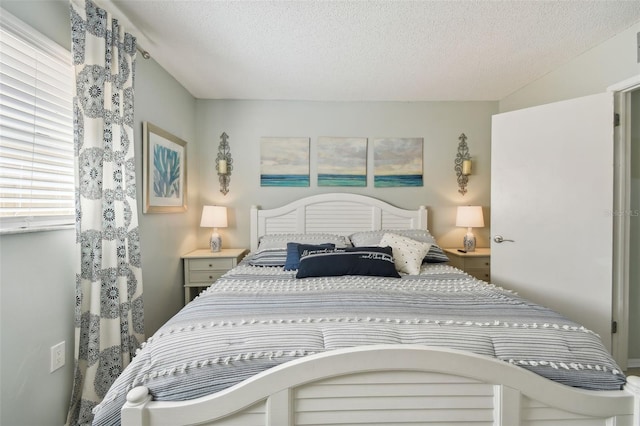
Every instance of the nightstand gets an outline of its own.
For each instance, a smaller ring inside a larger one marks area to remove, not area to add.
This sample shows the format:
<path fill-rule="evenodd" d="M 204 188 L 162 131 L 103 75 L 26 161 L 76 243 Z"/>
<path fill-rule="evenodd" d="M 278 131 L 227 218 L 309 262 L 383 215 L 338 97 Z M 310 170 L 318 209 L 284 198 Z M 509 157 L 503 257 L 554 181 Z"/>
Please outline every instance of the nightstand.
<path fill-rule="evenodd" d="M 450 259 L 450 265 L 460 269 L 480 280 L 489 281 L 490 279 L 490 257 L 491 255 L 490 248 L 478 248 L 473 252 L 462 253 L 455 248 L 446 248 L 444 250 Z"/>
<path fill-rule="evenodd" d="M 185 305 L 193 299 L 192 290 L 201 291 L 205 288 L 210 286 L 212 283 L 238 264 L 247 253 L 247 249 L 223 249 L 218 252 L 211 252 L 209 248 L 195 250 L 182 256 L 184 263 L 184 277 Z"/>

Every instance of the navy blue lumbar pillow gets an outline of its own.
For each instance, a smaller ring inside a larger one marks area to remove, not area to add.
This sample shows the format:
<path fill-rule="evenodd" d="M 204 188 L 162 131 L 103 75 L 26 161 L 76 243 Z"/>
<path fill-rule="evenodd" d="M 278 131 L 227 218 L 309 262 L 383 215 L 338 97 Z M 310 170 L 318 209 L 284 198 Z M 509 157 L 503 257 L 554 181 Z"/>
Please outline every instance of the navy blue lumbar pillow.
<path fill-rule="evenodd" d="M 315 245 L 298 243 L 292 242 L 287 242 L 287 256 L 285 261 L 284 270 L 297 270 L 299 266 L 300 258 L 301 254 L 305 251 L 313 250 L 334 249 L 336 244 L 330 243 L 326 243 Z"/>
<path fill-rule="evenodd" d="M 307 251 L 301 256 L 296 278 L 351 275 L 357 275 L 378 276 L 400 278 L 395 266 L 391 247 L 355 247 L 351 248 L 338 249 L 331 251 L 327 250 Z"/>

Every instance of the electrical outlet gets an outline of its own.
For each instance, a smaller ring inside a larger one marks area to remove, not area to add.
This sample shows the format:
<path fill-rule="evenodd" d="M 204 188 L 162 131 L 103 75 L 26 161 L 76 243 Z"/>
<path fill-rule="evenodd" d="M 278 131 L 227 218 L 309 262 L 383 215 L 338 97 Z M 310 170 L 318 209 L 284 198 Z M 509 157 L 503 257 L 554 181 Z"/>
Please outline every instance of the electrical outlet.
<path fill-rule="evenodd" d="M 65 340 L 55 345 L 50 348 L 50 372 L 53 372 L 58 369 L 65 365 Z"/>

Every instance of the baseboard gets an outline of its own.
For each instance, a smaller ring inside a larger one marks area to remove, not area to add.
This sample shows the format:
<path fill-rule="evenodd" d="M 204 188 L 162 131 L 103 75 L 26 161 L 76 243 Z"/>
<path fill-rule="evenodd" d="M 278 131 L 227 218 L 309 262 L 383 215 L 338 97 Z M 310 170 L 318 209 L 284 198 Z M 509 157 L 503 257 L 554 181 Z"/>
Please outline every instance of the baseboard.
<path fill-rule="evenodd" d="M 640 368 L 640 358 L 637 358 L 633 359 L 628 359 L 627 366 L 629 368 Z"/>

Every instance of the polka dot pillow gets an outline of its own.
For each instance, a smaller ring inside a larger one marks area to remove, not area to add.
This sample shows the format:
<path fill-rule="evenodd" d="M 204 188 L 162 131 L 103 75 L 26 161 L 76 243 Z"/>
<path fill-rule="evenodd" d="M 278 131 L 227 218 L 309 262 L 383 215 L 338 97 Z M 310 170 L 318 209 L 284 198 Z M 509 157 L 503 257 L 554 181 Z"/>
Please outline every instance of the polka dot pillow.
<path fill-rule="evenodd" d="M 431 246 L 431 243 L 420 242 L 407 237 L 391 233 L 385 233 L 378 246 L 384 247 L 389 246 L 392 248 L 395 266 L 398 271 L 413 275 L 419 274 L 422 263 Z"/>

